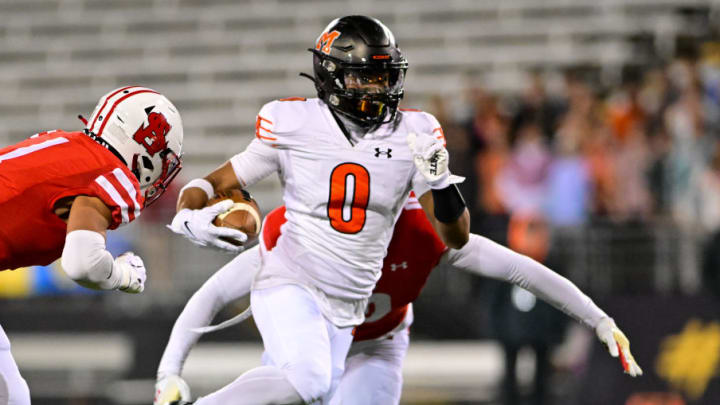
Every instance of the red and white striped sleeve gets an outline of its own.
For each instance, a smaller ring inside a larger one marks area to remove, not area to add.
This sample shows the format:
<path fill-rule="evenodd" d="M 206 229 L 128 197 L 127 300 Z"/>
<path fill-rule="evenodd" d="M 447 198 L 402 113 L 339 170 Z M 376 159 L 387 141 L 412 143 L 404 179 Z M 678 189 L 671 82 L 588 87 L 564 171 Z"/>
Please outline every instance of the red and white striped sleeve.
<path fill-rule="evenodd" d="M 112 221 L 109 229 L 114 229 L 123 224 L 127 224 L 139 216 L 143 207 L 143 198 L 139 188 L 139 184 L 135 178 L 127 175 L 121 168 L 116 168 L 111 171 L 96 177 L 90 187 L 103 202 L 110 208 L 112 216 Z"/>

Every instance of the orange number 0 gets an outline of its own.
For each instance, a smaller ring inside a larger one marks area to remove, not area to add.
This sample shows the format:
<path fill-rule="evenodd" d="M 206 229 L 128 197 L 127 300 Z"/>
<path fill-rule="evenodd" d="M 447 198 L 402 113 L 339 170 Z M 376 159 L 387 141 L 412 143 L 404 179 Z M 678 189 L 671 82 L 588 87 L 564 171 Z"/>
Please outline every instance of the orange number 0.
<path fill-rule="evenodd" d="M 366 218 L 366 212 L 369 200 L 370 184 L 369 172 L 363 166 L 353 163 L 342 163 L 334 168 L 330 177 L 330 193 L 328 207 L 328 215 L 332 228 L 342 233 L 353 234 L 360 232 L 364 226 Z M 350 216 L 346 220 L 343 215 L 343 209 L 347 200 L 350 200 Z M 348 191 L 347 187 L 348 177 L 351 177 L 354 184 L 352 195 L 348 197 Z"/>

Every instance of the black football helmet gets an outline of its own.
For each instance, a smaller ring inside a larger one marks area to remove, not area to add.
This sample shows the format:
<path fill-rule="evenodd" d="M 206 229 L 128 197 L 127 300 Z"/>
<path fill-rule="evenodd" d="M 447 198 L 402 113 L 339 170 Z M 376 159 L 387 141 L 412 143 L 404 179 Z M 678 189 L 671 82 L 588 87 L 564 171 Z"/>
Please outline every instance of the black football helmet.
<path fill-rule="evenodd" d="M 369 128 L 394 120 L 399 102 L 403 96 L 403 85 L 408 63 L 398 46 L 391 31 L 377 19 L 365 16 L 346 16 L 332 21 L 317 39 L 315 47 L 308 49 L 313 53 L 314 81 L 318 96 L 326 102 L 333 112 L 349 119 L 362 127 Z"/>

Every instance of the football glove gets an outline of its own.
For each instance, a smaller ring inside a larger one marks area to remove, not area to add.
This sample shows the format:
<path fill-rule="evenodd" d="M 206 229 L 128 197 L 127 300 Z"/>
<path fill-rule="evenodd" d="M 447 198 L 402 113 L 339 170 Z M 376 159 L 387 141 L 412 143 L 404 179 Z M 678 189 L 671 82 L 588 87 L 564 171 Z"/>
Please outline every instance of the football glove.
<path fill-rule="evenodd" d="M 234 204 L 232 200 L 226 199 L 215 204 L 201 209 L 184 209 L 176 213 L 176 214 L 168 228 L 174 232 L 184 236 L 194 243 L 201 246 L 208 246 L 234 253 L 238 253 L 242 251 L 244 247 L 235 245 L 220 238 L 228 238 L 236 240 L 243 244 L 247 239 L 247 235 L 239 230 L 223 227 L 214 226 L 212 223 L 216 216 L 229 210 Z"/>
<path fill-rule="evenodd" d="M 600 320 L 595 330 L 599 340 L 606 344 L 609 352 L 612 357 L 619 357 L 625 373 L 633 377 L 641 376 L 644 373 L 635 360 L 630 351 L 630 344 L 628 339 L 622 331 L 618 328 L 613 319 L 607 317 Z"/>
<path fill-rule="evenodd" d="M 120 271 L 120 282 L 117 289 L 123 292 L 136 294 L 137 293 L 141 293 L 144 289 L 144 284 L 146 280 L 146 270 L 143 262 L 141 258 L 132 252 L 125 252 L 114 259 L 113 271 Z"/>
<path fill-rule="evenodd" d="M 443 189 L 447 187 L 452 183 L 450 179 L 450 172 L 448 168 L 449 155 L 441 140 L 437 139 L 431 135 L 425 134 L 408 133 L 407 141 L 413 155 L 413 159 L 417 168 L 427 181 L 428 185 L 433 189 Z"/>
<path fill-rule="evenodd" d="M 180 377 L 176 375 L 169 375 L 158 380 L 155 385 L 155 393 L 153 405 L 167 405 L 174 401 L 190 401 L 190 390 L 186 382 Z"/>

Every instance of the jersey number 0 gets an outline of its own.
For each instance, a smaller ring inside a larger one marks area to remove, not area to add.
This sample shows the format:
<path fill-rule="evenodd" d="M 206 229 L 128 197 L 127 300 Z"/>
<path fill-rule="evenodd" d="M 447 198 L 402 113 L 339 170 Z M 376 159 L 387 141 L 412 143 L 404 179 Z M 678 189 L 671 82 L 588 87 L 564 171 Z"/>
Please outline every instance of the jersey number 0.
<path fill-rule="evenodd" d="M 330 192 L 328 206 L 328 215 L 332 228 L 342 233 L 353 234 L 360 232 L 364 227 L 370 191 L 370 176 L 366 168 L 356 163 L 342 163 L 334 168 L 330 177 Z M 344 210 L 347 200 L 350 204 L 349 216 L 344 216 Z"/>

